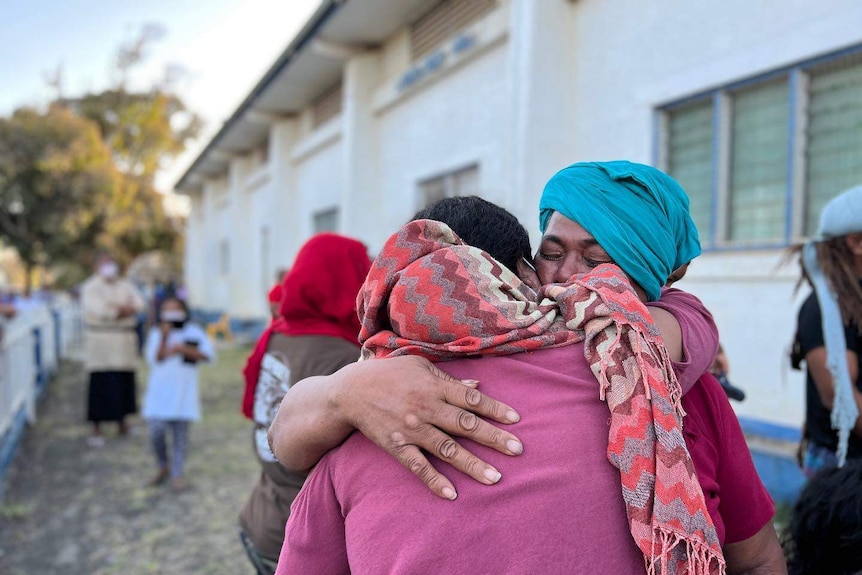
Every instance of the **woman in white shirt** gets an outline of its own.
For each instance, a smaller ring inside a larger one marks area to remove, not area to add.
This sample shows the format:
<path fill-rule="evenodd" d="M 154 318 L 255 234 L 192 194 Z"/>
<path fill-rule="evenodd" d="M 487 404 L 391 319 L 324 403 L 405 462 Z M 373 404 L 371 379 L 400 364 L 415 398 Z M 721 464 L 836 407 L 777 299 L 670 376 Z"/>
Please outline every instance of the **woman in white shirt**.
<path fill-rule="evenodd" d="M 198 390 L 198 362 L 215 360 L 214 347 L 202 328 L 189 320 L 189 312 L 186 303 L 172 296 L 164 300 L 157 311 L 157 323 L 148 333 L 145 350 L 145 357 L 150 370 L 142 415 L 148 424 L 152 444 L 159 470 L 149 484 L 153 486 L 161 485 L 170 478 L 173 487 L 178 491 L 186 488 L 183 470 L 186 454 L 189 422 L 200 420 L 200 402 Z M 169 429 L 172 435 L 172 453 L 169 466 L 166 436 Z"/>

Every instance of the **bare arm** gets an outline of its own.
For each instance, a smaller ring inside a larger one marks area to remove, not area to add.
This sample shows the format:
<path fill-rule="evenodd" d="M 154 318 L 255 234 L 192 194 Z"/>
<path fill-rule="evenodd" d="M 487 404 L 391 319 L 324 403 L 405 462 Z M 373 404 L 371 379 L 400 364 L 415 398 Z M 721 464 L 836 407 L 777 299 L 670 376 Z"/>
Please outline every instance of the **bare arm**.
<path fill-rule="evenodd" d="M 668 311 L 662 308 L 647 306 L 650 312 L 659 329 L 666 348 L 672 361 L 683 361 L 683 356 L 682 334 L 679 321 Z"/>
<path fill-rule="evenodd" d="M 302 471 L 310 468 L 330 449 L 340 444 L 355 428 L 392 455 L 422 480 L 437 495 L 449 499 L 457 496 L 450 481 L 431 466 L 422 450 L 432 454 L 484 484 L 493 484 L 499 480 L 499 472 L 459 445 L 450 435 L 465 437 L 509 455 L 518 455 L 523 448 L 515 436 L 480 419 L 477 415 L 502 423 L 514 423 L 520 418 L 513 409 L 484 395 L 475 388 L 476 382 L 462 382 L 443 373 L 426 360 L 412 355 L 381 360 L 371 360 L 348 365 L 332 375 L 308 378 L 294 385 L 285 396 L 269 431 L 270 444 L 280 463 L 290 469 Z"/>
<path fill-rule="evenodd" d="M 831 374 L 827 366 L 827 355 L 826 348 L 822 346 L 813 349 L 806 354 L 805 359 L 821 400 L 827 409 L 832 410 L 834 399 L 834 388 Z M 850 379 L 853 383 L 859 378 L 857 354 L 848 350 L 846 354 Z M 854 384 L 853 391 L 857 406 L 862 414 L 862 395 Z M 853 432 L 858 436 L 862 437 L 862 416 L 857 421 Z"/>
<path fill-rule="evenodd" d="M 728 575 L 787 575 L 787 568 L 784 556 L 777 535 L 771 522 L 769 522 L 755 535 L 743 541 L 725 545 L 724 552 Z"/>

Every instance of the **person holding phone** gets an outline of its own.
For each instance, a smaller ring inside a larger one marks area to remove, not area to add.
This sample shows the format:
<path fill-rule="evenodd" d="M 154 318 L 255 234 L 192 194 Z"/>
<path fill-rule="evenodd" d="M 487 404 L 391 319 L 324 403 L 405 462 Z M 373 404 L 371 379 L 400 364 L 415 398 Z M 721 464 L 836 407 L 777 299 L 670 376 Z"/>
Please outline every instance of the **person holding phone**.
<path fill-rule="evenodd" d="M 214 346 L 203 328 L 189 321 L 189 311 L 185 302 L 175 297 L 168 297 L 162 301 L 157 311 L 157 324 L 149 330 L 145 348 L 145 357 L 150 370 L 142 415 L 147 422 L 158 471 L 148 485 L 157 487 L 170 479 L 173 489 L 183 491 L 187 486 L 184 476 L 184 465 L 186 456 L 189 422 L 200 420 L 200 402 L 198 390 L 198 363 L 205 361 L 215 360 Z M 169 429 L 172 436 L 172 454 L 169 461 L 167 450 L 167 433 Z"/>

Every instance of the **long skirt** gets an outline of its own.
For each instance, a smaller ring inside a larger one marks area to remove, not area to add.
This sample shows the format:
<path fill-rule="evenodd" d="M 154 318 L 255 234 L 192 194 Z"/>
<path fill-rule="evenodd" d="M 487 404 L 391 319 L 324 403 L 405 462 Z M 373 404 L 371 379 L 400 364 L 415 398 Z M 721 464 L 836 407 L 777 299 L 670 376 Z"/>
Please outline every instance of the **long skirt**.
<path fill-rule="evenodd" d="M 88 421 L 96 422 L 107 421 L 121 421 L 128 415 L 136 413 L 137 409 L 135 371 L 99 371 L 90 373 L 88 399 Z"/>

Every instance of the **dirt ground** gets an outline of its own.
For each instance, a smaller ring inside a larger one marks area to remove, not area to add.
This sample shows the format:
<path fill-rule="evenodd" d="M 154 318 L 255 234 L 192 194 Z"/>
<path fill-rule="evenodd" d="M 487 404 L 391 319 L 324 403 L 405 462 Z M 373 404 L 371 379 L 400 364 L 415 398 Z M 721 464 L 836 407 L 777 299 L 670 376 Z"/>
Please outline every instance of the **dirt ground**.
<path fill-rule="evenodd" d="M 80 363 L 64 362 L 39 404 L 37 424 L 28 429 L 9 474 L 5 501 L 0 508 L 0 572 L 5 575 L 46 574 L 83 575 L 136 574 L 253 574 L 237 535 L 236 516 L 256 479 L 258 467 L 251 448 L 250 424 L 239 412 L 242 388 L 240 371 L 248 348 L 220 349 L 218 365 L 201 368 L 202 421 L 192 426 L 186 473 L 191 489 L 175 494 L 169 487 L 151 488 L 144 486 L 156 470 L 143 423 L 135 419 L 137 434 L 120 439 L 112 427 L 105 430 L 107 445 L 99 450 L 87 447 L 85 419 L 86 378 Z M 139 396 L 146 380 L 139 373 Z"/>

